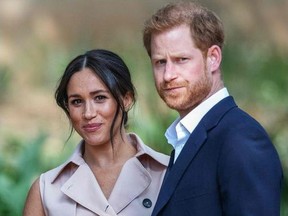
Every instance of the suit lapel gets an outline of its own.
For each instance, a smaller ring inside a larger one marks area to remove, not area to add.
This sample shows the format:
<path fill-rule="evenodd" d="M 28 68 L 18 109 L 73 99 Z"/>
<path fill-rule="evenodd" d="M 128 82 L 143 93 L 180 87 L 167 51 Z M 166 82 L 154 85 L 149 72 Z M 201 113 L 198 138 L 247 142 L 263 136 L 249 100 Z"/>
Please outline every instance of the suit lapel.
<path fill-rule="evenodd" d="M 168 175 L 169 175 L 163 183 L 158 197 L 161 197 L 157 201 L 155 208 L 152 215 L 157 215 L 162 208 L 168 201 L 175 190 L 178 183 L 182 177 L 189 164 L 193 159 L 200 148 L 205 141 L 207 137 L 206 129 L 200 125 L 195 129 L 195 130 L 190 136 L 184 147 L 172 168 L 171 169 Z"/>
<path fill-rule="evenodd" d="M 171 169 L 169 175 L 163 183 L 160 191 L 156 205 L 153 211 L 152 216 L 157 215 L 170 199 L 183 175 L 199 150 L 206 140 L 208 131 L 217 126 L 223 115 L 231 109 L 237 106 L 231 96 L 229 96 L 221 101 L 217 104 L 206 114 L 192 133 L 186 143 L 175 163 Z"/>

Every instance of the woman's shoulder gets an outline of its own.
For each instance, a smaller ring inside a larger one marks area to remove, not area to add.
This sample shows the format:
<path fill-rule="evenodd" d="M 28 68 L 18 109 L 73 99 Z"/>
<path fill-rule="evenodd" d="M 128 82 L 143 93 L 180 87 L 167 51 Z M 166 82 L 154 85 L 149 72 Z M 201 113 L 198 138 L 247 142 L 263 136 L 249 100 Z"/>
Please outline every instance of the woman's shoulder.
<path fill-rule="evenodd" d="M 32 185 L 29 191 L 26 199 L 25 204 L 23 211 L 23 216 L 38 215 L 45 215 L 44 213 L 44 209 L 41 200 L 41 196 L 39 186 L 39 178 L 37 178 Z"/>
<path fill-rule="evenodd" d="M 53 183 L 58 177 L 63 176 L 71 175 L 81 164 L 85 163 L 85 161 L 83 159 L 81 151 L 82 146 L 81 142 L 76 148 L 74 152 L 70 157 L 70 158 L 58 166 L 47 171 L 41 174 L 40 179 L 40 181 L 48 181 L 51 183 Z"/>
<path fill-rule="evenodd" d="M 133 133 L 129 133 L 130 138 L 132 139 L 137 147 L 137 152 L 136 157 L 142 157 L 145 155 L 150 157 L 148 158 L 151 158 L 156 162 L 161 164 L 167 167 L 169 162 L 170 157 L 169 156 L 165 154 L 155 150 L 151 147 L 144 143 L 140 137 L 137 134 Z"/>

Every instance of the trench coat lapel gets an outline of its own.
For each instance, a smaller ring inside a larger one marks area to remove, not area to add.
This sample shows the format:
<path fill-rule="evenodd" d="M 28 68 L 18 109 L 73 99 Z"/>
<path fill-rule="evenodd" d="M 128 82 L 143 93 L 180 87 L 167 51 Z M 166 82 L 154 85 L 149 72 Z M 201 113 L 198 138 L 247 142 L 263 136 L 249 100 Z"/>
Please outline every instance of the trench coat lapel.
<path fill-rule="evenodd" d="M 109 198 L 109 202 L 113 207 L 114 210 L 117 214 L 125 208 L 130 203 L 140 195 L 144 190 L 148 188 L 152 180 L 151 176 L 136 157 L 133 157 L 125 163 L 125 165 L 122 169 L 117 181 Z"/>
<path fill-rule="evenodd" d="M 87 164 L 81 164 L 75 172 L 65 183 L 61 188 L 62 192 L 79 204 L 93 212 L 99 215 L 107 215 L 112 216 L 116 215 L 114 211 L 110 206 L 95 178 L 92 172 Z"/>
<path fill-rule="evenodd" d="M 111 194 L 108 200 L 105 197 L 93 174 L 87 164 L 81 164 L 75 172 L 64 184 L 61 189 L 63 193 L 84 207 L 95 213 L 99 215 L 106 215 L 113 216 L 117 214 L 121 211 L 130 203 L 140 195 L 144 190 L 148 188 L 152 180 L 151 176 L 141 163 L 135 156 L 125 163 L 120 174 Z"/>

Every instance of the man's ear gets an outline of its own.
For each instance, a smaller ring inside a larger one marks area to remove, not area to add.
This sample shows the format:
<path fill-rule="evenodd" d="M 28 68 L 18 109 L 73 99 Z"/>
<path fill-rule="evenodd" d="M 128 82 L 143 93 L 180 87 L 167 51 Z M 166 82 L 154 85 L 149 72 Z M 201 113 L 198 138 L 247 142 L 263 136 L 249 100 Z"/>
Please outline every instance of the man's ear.
<path fill-rule="evenodd" d="M 207 55 L 207 68 L 209 68 L 211 72 L 218 70 L 220 67 L 222 59 L 222 52 L 220 47 L 216 45 L 212 45 L 208 50 Z"/>

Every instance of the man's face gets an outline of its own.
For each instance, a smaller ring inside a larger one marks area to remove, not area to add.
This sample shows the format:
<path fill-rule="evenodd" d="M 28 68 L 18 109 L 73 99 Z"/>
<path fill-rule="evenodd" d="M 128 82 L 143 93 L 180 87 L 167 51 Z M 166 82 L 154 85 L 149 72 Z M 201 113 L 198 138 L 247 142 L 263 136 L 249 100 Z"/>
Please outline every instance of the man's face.
<path fill-rule="evenodd" d="M 156 33 L 152 34 L 151 43 L 151 59 L 155 82 L 156 87 L 159 94 L 169 107 L 178 111 L 181 117 L 185 116 L 208 96 L 212 87 L 212 75 L 208 71 L 206 66 L 208 61 L 203 56 L 201 50 L 196 47 L 192 39 L 189 26 L 185 25 L 181 25 L 160 33 Z"/>

